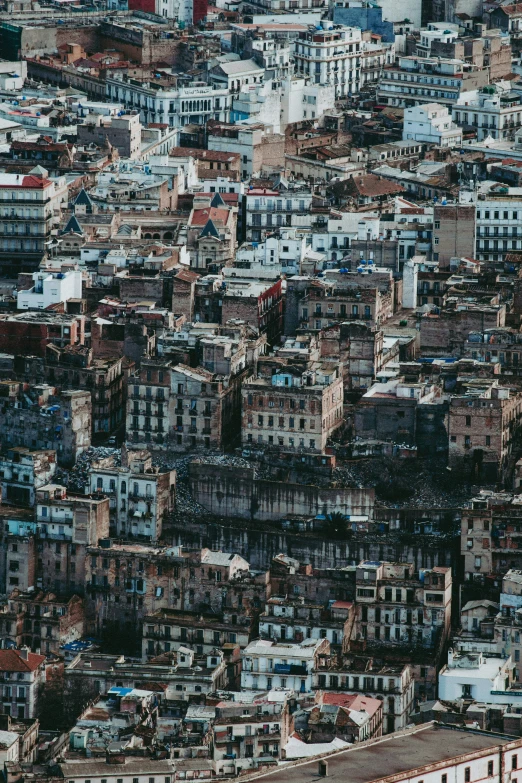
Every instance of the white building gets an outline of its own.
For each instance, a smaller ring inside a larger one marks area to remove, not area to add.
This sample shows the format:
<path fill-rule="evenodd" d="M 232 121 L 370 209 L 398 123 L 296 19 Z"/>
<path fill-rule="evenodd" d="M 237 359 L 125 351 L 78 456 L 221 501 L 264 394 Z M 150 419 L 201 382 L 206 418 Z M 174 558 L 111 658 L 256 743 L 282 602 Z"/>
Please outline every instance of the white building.
<path fill-rule="evenodd" d="M 19 759 L 19 744 L 20 736 L 15 732 L 0 730 L 0 763 L 3 769 L 6 762 L 16 764 Z"/>
<path fill-rule="evenodd" d="M 305 189 L 285 190 L 279 191 L 266 188 L 252 188 L 246 192 L 246 232 L 247 240 L 259 242 L 276 228 L 310 229 L 312 220 L 311 210 L 312 200 L 312 192 Z"/>
<path fill-rule="evenodd" d="M 164 123 L 172 127 L 181 127 L 187 124 L 205 124 L 209 118 L 224 122 L 228 121 L 228 115 L 231 103 L 231 96 L 227 88 L 217 88 L 201 83 L 195 83 L 192 87 L 177 88 L 164 84 L 153 85 L 148 81 L 139 82 L 135 79 L 128 79 L 125 75 L 119 74 L 107 78 L 107 98 L 122 103 L 129 109 L 139 109 L 141 123 Z"/>
<path fill-rule="evenodd" d="M 476 211 L 476 250 L 475 259 L 480 260 L 501 260 L 508 253 L 522 250 L 522 230 L 519 225 L 522 218 L 522 188 L 513 188 L 501 187 L 496 183 L 490 182 L 480 183 Z"/>
<path fill-rule="evenodd" d="M 456 654 L 450 649 L 448 653 L 448 664 L 441 669 L 438 678 L 438 697 L 444 701 L 451 701 L 463 698 L 485 703 L 496 704 L 515 703 L 522 706 L 522 691 L 510 688 L 512 680 L 512 663 L 511 658 L 490 657 L 486 658 L 483 653 Z"/>
<path fill-rule="evenodd" d="M 243 86 L 234 96 L 230 116 L 231 122 L 247 121 L 251 123 L 262 123 L 271 127 L 274 133 L 279 133 L 281 129 L 280 119 L 282 111 L 281 105 L 282 97 L 281 88 L 275 86 L 271 80 L 259 83 Z"/>
<path fill-rule="evenodd" d="M 159 472 L 159 468 L 153 468 L 150 453 L 145 450 L 129 451 L 124 466 L 116 466 L 112 458 L 103 459 L 93 464 L 90 470 L 90 488 L 92 493 L 108 495 L 110 502 L 110 516 L 111 526 L 118 536 L 146 538 L 156 542 L 161 535 L 164 515 L 174 508 L 175 471 Z"/>
<path fill-rule="evenodd" d="M 265 74 L 264 69 L 257 64 L 253 59 L 247 60 L 237 60 L 229 62 L 223 62 L 214 67 L 209 74 L 209 79 L 212 84 L 219 88 L 225 88 L 232 94 L 238 94 L 243 87 L 250 86 L 259 85 L 263 83 Z"/>
<path fill-rule="evenodd" d="M 298 644 L 284 643 L 258 639 L 249 644 L 242 652 L 241 688 L 246 690 L 265 691 L 274 688 L 287 688 L 299 693 L 311 692 L 313 683 L 313 671 L 317 667 L 319 654 L 329 654 L 330 644 L 327 639 L 308 639 Z"/>
<path fill-rule="evenodd" d="M 422 58 L 431 56 L 431 48 L 433 43 L 440 44 L 450 44 L 456 41 L 459 35 L 459 29 L 458 25 L 454 25 L 447 22 L 442 23 L 438 22 L 428 24 L 428 28 L 424 28 L 420 30 L 420 39 L 417 44 L 417 55 Z"/>
<path fill-rule="evenodd" d="M 410 107 L 404 110 L 403 140 L 412 140 L 431 143 L 444 147 L 460 146 L 462 142 L 462 129 L 454 123 L 447 107 L 434 103 L 429 103 Z"/>
<path fill-rule="evenodd" d="M 305 236 L 292 229 L 281 229 L 278 236 L 272 235 L 267 237 L 262 243 L 245 243 L 236 251 L 236 261 L 276 268 L 280 273 L 289 275 L 300 274 L 301 264 L 305 257 L 307 249 Z"/>
<path fill-rule="evenodd" d="M 45 656 L 30 652 L 27 647 L 19 649 L 0 650 L 0 699 L 3 714 L 8 714 L 18 718 L 34 718 L 36 714 L 39 689 L 46 679 Z"/>
<path fill-rule="evenodd" d="M 510 82 L 499 82 L 494 85 L 489 85 L 479 90 L 472 90 L 461 93 L 459 98 L 452 108 L 452 116 L 456 123 L 463 126 L 471 126 L 477 131 L 477 142 L 482 141 L 487 138 L 513 140 L 516 133 L 522 126 L 522 100 L 520 94 L 512 90 Z"/>
<path fill-rule="evenodd" d="M 16 277 L 19 272 L 37 269 L 51 240 L 51 230 L 55 224 L 54 209 L 60 207 L 56 200 L 61 183 L 47 179 L 47 172 L 38 167 L 26 175 L 22 174 L 0 173 L 0 271 L 11 278 Z"/>
<path fill-rule="evenodd" d="M 336 93 L 335 84 L 316 85 L 306 78 L 293 75 L 283 82 L 283 87 L 281 99 L 281 124 L 283 128 L 288 124 L 305 120 L 319 118 L 327 111 L 335 106 Z"/>
<path fill-rule="evenodd" d="M 326 227 L 322 230 L 317 229 L 312 232 L 311 237 L 312 248 L 316 251 L 325 253 L 328 261 L 334 265 L 347 254 L 351 246 L 352 241 L 356 239 L 375 240 L 379 239 L 379 217 L 377 213 L 368 212 L 363 215 L 356 212 L 331 212 Z"/>
<path fill-rule="evenodd" d="M 471 65 L 460 60 L 435 57 L 420 58 L 416 56 L 399 56 L 395 64 L 383 70 L 377 89 L 377 102 L 393 106 L 410 106 L 414 103 L 424 104 L 427 100 L 445 105 L 449 107 L 458 102 L 462 93 L 468 90 L 473 90 L 487 83 L 488 75 L 487 70 L 477 70 Z"/>
<path fill-rule="evenodd" d="M 17 306 L 18 310 L 45 309 L 54 304 L 66 302 L 71 299 L 82 299 L 82 273 L 78 270 L 70 270 L 66 272 L 33 272 L 34 285 L 28 289 L 18 290 L 17 295 Z"/>
<path fill-rule="evenodd" d="M 337 26 L 335 30 L 330 23 L 330 29 L 326 30 L 319 28 L 301 33 L 295 43 L 295 75 L 308 77 L 312 83 L 320 85 L 333 85 L 335 89 L 335 95 L 337 99 L 358 93 L 362 82 L 361 69 L 361 28 Z"/>
<path fill-rule="evenodd" d="M 426 783 L 484 783 L 505 783 L 516 780 L 518 771 L 522 766 L 522 739 L 510 735 L 477 730 L 466 727 L 446 726 L 432 722 L 404 729 L 398 734 L 377 739 L 369 743 L 359 743 L 348 749 L 318 756 L 291 764 L 275 766 L 262 774 L 264 783 L 300 783 L 304 781 L 325 779 L 337 783 L 348 781 L 352 783 L 409 783 L 422 780 Z M 72 778 L 74 774 L 63 771 L 63 777 Z M 115 778 L 109 776 L 108 783 L 114 783 Z M 135 783 L 143 783 L 141 778 Z"/>

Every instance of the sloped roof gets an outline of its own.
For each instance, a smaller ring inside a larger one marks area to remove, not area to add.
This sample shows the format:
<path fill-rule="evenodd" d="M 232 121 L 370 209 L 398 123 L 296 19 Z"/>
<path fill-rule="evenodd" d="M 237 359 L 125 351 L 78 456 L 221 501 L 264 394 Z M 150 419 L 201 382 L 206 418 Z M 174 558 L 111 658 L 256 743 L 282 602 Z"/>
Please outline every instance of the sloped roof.
<path fill-rule="evenodd" d="M 78 194 L 74 202 L 74 206 L 78 205 L 85 206 L 92 209 L 93 203 L 90 197 L 83 187 Z"/>
<path fill-rule="evenodd" d="M 211 207 L 225 207 L 226 205 L 223 199 L 220 194 L 221 193 L 216 192 L 213 197 L 211 203 Z"/>
<path fill-rule="evenodd" d="M 64 234 L 72 232 L 80 234 L 84 233 L 80 225 L 76 216 L 73 213 L 61 233 Z"/>
<path fill-rule="evenodd" d="M 375 197 L 399 193 L 404 191 L 402 185 L 377 176 L 373 174 L 368 174 L 351 178 L 346 181 L 346 190 L 350 193 L 356 193 L 361 196 L 366 197 Z"/>
<path fill-rule="evenodd" d="M 7 672 L 22 672 L 35 671 L 45 660 L 45 656 L 36 654 L 31 652 L 27 652 L 27 659 L 23 658 L 20 650 L 8 649 L 10 650 L 0 650 L 0 671 Z"/>
<path fill-rule="evenodd" d="M 225 225 L 227 222 L 229 215 L 228 209 L 222 208 L 209 207 L 202 209 L 195 209 L 191 217 L 190 224 L 192 226 L 198 226 L 205 227 L 208 221 L 210 220 L 215 223 L 220 222 Z"/>
<path fill-rule="evenodd" d="M 219 234 L 212 220 L 209 218 L 202 231 L 201 232 L 200 237 L 211 236 L 215 237 L 216 239 L 220 239 Z"/>

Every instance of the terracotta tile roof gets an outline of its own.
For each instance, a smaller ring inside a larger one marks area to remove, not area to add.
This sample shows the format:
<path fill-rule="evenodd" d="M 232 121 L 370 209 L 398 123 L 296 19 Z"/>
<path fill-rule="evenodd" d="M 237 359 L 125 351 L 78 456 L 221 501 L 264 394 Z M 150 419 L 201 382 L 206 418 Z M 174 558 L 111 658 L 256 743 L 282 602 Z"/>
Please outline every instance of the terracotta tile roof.
<path fill-rule="evenodd" d="M 19 650 L 10 649 L 8 650 L 0 650 L 0 671 L 9 672 L 20 672 L 35 671 L 45 660 L 45 656 L 28 652 L 26 661 L 22 656 Z"/>
<path fill-rule="evenodd" d="M 199 279 L 200 275 L 190 270 L 182 270 L 174 276 L 174 279 L 182 280 L 183 281 L 192 282 Z"/>
<path fill-rule="evenodd" d="M 193 213 L 190 222 L 190 226 L 205 226 L 209 219 L 215 222 L 217 221 L 226 224 L 229 216 L 229 210 L 222 208 L 218 208 L 211 207 L 204 209 L 196 209 Z"/>
<path fill-rule="evenodd" d="M 504 6 L 500 6 L 497 10 L 503 11 L 508 16 L 522 15 L 522 3 L 518 3 L 510 5 Z"/>
<path fill-rule="evenodd" d="M 371 717 L 380 707 L 382 703 L 379 699 L 368 697 L 355 693 L 350 694 L 348 693 L 332 692 L 326 693 L 322 693 L 322 704 L 332 705 L 347 708 L 351 710 L 360 711 L 364 709 Z"/>
<path fill-rule="evenodd" d="M 400 185 L 372 174 L 369 174 L 350 178 L 347 182 L 347 191 L 356 193 L 361 196 L 368 197 L 375 197 L 394 194 L 404 192 L 404 188 Z"/>

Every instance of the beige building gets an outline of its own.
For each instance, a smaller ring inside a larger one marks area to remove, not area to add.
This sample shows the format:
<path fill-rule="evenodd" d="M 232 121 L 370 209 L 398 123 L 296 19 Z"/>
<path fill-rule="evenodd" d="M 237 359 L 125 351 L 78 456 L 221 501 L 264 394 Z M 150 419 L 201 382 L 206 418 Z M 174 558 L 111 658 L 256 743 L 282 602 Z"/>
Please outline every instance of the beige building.
<path fill-rule="evenodd" d="M 118 150 L 120 157 L 134 159 L 140 156 L 141 142 L 141 126 L 139 113 L 135 114 L 127 114 L 116 117 L 105 116 L 97 114 L 89 114 L 84 121 L 77 126 L 78 140 L 78 145 L 88 145 L 94 143 L 103 148 L 107 141 Z"/>
<path fill-rule="evenodd" d="M 260 448 L 274 447 L 287 451 L 308 451 L 324 453 L 328 439 L 342 423 L 343 409 L 343 382 L 339 365 L 325 363 L 305 369 L 284 364 L 280 361 L 273 374 L 259 375 L 244 380 L 242 391 L 242 414 L 241 437 L 243 445 L 256 444 Z M 273 368 L 267 363 L 269 372 Z"/>
<path fill-rule="evenodd" d="M 435 204 L 434 209 L 433 250 L 433 260 L 438 261 L 440 270 L 448 268 L 452 257 L 475 257 L 475 215 L 476 211 L 475 204 L 461 204 L 439 205 Z"/>
<path fill-rule="evenodd" d="M 478 477 L 489 478 L 494 480 L 503 476 L 513 449 L 518 423 L 522 414 L 522 394 L 517 390 L 499 386 L 494 383 L 477 379 L 469 383 L 463 395 L 451 397 L 449 406 L 448 423 L 449 445 L 449 464 L 451 468 L 465 470 Z"/>

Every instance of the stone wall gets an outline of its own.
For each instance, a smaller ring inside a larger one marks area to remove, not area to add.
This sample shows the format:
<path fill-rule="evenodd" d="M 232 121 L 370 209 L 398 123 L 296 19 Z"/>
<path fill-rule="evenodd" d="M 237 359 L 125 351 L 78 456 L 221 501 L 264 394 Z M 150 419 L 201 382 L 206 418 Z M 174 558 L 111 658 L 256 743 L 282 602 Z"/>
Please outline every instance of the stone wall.
<path fill-rule="evenodd" d="M 375 494 L 373 488 L 323 488 L 314 486 L 254 479 L 254 469 L 247 468 L 241 469 L 196 462 L 192 462 L 189 468 L 189 478 L 192 495 L 195 501 L 217 516 L 239 518 L 263 521 L 282 520 L 289 516 L 313 517 L 338 511 L 348 515 L 353 514 L 373 515 Z"/>

